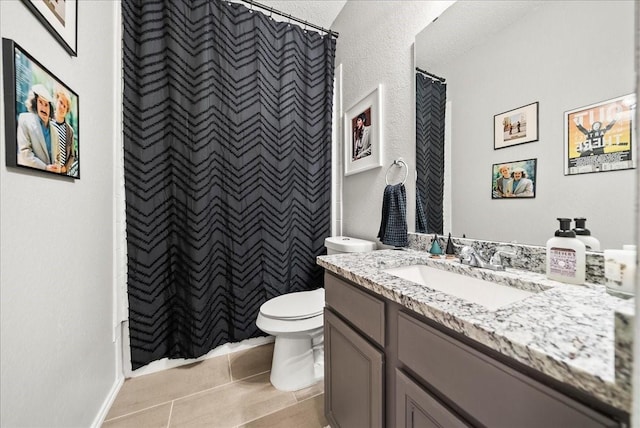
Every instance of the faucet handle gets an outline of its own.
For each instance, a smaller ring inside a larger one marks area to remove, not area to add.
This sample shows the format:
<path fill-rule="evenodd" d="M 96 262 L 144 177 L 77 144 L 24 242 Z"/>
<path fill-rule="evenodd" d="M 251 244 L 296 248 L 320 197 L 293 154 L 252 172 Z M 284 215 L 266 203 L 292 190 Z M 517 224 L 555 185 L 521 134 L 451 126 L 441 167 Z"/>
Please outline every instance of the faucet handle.
<path fill-rule="evenodd" d="M 512 250 L 512 248 L 504 246 L 500 246 L 496 248 L 495 253 L 491 256 L 490 263 L 491 265 L 502 266 L 502 256 L 515 257 L 516 255 L 515 251 Z"/>
<path fill-rule="evenodd" d="M 473 247 L 469 246 L 463 246 L 460 252 L 460 262 L 467 265 L 474 266 L 478 266 L 478 255 L 476 251 Z"/>

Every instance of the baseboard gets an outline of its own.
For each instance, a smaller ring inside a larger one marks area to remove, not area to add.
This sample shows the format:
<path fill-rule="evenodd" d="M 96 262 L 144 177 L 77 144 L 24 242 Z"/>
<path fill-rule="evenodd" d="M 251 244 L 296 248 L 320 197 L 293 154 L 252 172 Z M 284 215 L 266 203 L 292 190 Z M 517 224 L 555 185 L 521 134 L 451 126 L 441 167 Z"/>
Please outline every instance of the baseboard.
<path fill-rule="evenodd" d="M 91 428 L 100 428 L 104 422 L 105 419 L 123 384 L 125 379 L 123 375 L 120 375 L 116 380 L 113 385 L 108 395 L 91 425 Z"/>

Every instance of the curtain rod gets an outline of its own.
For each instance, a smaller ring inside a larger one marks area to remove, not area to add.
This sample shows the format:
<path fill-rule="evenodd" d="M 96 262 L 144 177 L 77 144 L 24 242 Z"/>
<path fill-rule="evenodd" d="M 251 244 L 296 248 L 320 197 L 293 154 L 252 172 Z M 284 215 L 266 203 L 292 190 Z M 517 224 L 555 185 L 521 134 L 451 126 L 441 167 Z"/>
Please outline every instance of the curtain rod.
<path fill-rule="evenodd" d="M 292 20 L 328 34 L 332 37 L 339 38 L 339 33 L 316 25 L 295 17 L 290 14 L 285 13 L 277 10 L 272 7 L 261 4 L 253 0 L 239 0 L 241 1 L 260 8 L 271 13 L 287 18 L 291 21 Z"/>
<path fill-rule="evenodd" d="M 446 80 L 446 79 L 433 74 L 421 69 L 422 68 L 416 67 L 416 71 L 420 72 L 432 78 L 433 79 L 441 81 L 443 84 Z"/>

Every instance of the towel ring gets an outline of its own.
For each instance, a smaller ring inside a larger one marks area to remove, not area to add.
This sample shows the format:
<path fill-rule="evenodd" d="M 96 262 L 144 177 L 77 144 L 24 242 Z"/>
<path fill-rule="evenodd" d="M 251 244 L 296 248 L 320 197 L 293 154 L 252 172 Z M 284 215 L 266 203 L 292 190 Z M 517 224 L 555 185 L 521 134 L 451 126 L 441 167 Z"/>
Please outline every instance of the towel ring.
<path fill-rule="evenodd" d="M 408 174 L 409 171 L 407 163 L 403 160 L 402 159 L 398 159 L 393 161 L 393 162 L 389 167 L 385 175 L 385 181 L 386 185 L 390 184 L 388 180 L 388 173 L 390 172 L 391 168 L 392 167 L 396 165 L 402 167 L 404 164 L 405 170 L 405 175 L 401 183 L 398 184 L 405 184 Z"/>

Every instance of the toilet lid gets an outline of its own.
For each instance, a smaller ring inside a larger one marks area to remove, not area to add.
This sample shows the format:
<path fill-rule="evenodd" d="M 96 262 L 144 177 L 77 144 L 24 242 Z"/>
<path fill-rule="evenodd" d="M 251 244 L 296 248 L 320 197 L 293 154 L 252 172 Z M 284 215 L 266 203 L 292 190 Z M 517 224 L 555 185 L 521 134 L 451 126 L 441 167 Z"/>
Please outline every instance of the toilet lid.
<path fill-rule="evenodd" d="M 297 292 L 282 295 L 269 300 L 260 306 L 260 313 L 264 316 L 271 318 L 292 320 L 309 318 L 323 314 L 324 300 L 324 289 L 321 288 L 313 291 Z"/>

